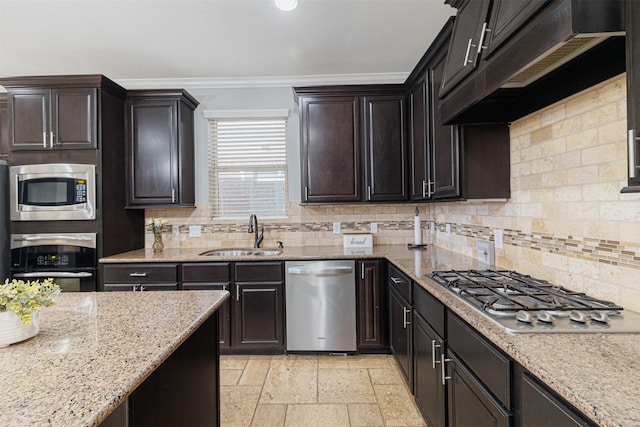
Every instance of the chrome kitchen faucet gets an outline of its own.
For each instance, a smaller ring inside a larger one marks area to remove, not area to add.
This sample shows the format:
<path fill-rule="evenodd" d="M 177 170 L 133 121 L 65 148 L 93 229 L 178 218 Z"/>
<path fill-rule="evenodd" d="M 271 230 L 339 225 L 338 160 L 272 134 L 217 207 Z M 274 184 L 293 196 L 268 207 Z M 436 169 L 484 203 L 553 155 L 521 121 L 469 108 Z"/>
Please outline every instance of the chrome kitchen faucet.
<path fill-rule="evenodd" d="M 251 213 L 249 222 L 248 233 L 255 233 L 254 248 L 259 248 L 261 243 L 263 239 L 263 236 L 264 228 L 260 229 L 260 234 L 258 234 L 258 220 L 256 215 Z"/>

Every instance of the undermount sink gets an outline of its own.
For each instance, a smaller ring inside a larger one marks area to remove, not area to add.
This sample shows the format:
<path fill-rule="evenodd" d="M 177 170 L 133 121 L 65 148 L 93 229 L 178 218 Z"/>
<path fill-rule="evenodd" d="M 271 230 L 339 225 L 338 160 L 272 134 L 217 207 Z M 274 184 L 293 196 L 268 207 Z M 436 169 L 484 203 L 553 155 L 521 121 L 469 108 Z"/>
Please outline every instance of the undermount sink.
<path fill-rule="evenodd" d="M 204 256 L 218 256 L 223 257 L 246 256 L 252 255 L 261 256 L 272 256 L 281 254 L 281 250 L 252 249 L 251 249 L 216 249 L 212 250 L 208 250 L 199 254 L 199 255 Z"/>

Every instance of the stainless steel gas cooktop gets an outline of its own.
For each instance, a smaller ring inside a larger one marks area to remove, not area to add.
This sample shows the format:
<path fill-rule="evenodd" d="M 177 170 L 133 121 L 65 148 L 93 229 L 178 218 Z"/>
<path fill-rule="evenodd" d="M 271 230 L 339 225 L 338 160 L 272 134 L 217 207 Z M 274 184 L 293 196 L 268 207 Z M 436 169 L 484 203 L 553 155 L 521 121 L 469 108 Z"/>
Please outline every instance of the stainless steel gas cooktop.
<path fill-rule="evenodd" d="M 623 310 L 621 306 L 609 301 L 600 300 L 583 293 L 575 292 L 540 279 L 506 270 L 472 270 L 460 271 L 433 271 L 431 278 L 454 293 L 465 302 L 479 310 L 489 318 L 512 333 L 567 333 L 571 332 L 592 333 L 640 333 L 640 314 Z"/>

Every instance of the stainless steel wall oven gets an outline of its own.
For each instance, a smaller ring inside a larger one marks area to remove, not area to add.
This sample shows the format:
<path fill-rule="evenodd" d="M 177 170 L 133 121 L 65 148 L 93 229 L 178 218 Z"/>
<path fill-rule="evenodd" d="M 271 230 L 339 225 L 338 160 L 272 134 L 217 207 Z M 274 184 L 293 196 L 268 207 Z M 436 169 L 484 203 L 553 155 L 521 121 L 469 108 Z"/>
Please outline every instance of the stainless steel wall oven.
<path fill-rule="evenodd" d="M 63 291 L 97 291 L 96 268 L 97 263 L 96 246 L 96 233 L 40 233 L 38 234 L 12 234 L 11 239 L 11 276 L 16 279 L 31 280 L 53 278 Z"/>

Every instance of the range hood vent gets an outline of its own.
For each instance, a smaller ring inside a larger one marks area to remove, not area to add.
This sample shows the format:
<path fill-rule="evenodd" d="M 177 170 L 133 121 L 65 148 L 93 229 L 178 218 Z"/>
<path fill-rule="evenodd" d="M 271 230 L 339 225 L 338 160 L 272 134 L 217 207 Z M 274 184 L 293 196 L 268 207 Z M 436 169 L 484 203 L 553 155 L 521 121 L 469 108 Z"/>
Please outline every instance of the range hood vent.
<path fill-rule="evenodd" d="M 537 58 L 500 87 L 503 88 L 520 88 L 525 87 L 556 69 L 609 38 L 614 34 L 608 33 L 607 35 L 601 36 L 577 36 L 565 43 L 561 43 L 540 57 Z"/>

